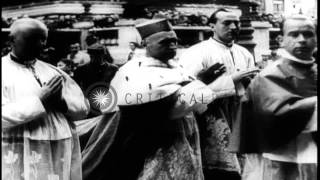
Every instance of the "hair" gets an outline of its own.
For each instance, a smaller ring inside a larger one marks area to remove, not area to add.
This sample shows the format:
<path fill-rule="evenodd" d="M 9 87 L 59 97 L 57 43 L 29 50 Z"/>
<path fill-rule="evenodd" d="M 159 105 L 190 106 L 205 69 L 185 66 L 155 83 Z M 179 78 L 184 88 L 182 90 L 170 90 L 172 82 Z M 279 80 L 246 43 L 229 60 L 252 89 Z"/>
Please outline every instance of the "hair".
<path fill-rule="evenodd" d="M 37 28 L 42 29 L 47 35 L 48 33 L 48 29 L 46 25 L 42 22 L 39 20 L 31 18 L 22 18 L 13 22 L 13 23 L 10 27 L 10 32 L 9 36 L 12 37 L 14 37 L 21 32 L 24 31 L 29 28 L 32 29 Z"/>
<path fill-rule="evenodd" d="M 208 23 L 213 23 L 214 25 L 217 21 L 217 17 L 216 17 L 219 12 L 231 12 L 224 8 L 220 8 L 215 11 L 213 13 L 210 17 Z"/>

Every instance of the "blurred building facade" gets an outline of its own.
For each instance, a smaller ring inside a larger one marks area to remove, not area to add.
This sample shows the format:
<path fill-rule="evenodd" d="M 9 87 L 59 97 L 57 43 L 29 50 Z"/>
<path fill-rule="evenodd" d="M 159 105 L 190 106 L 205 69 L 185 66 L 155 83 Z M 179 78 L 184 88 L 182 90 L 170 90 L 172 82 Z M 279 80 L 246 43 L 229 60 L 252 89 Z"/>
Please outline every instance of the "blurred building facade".
<path fill-rule="evenodd" d="M 251 23 L 252 15 L 257 14 L 256 7 L 261 5 L 260 0 L 147 0 L 143 1 L 137 0 L 113 0 L 105 1 L 85 0 L 81 1 L 65 0 L 31 0 L 27 1 L 17 0 L 4 0 L 2 8 L 2 27 L 4 34 L 9 31 L 3 27 L 8 27 L 16 18 L 25 17 L 33 17 L 43 20 L 48 26 L 50 30 L 49 35 L 48 44 L 55 47 L 61 54 L 66 54 L 68 50 L 68 45 L 75 42 L 80 42 L 82 49 L 86 49 L 87 45 L 86 38 L 92 35 L 97 36 L 100 42 L 108 47 L 115 60 L 121 65 L 126 58 L 128 51 L 128 46 L 129 42 L 141 42 L 140 36 L 133 26 L 138 23 L 153 16 L 167 16 L 174 26 L 178 36 L 182 37 L 180 44 L 182 49 L 206 39 L 212 35 L 211 29 L 208 26 L 207 21 L 214 10 L 222 7 L 242 15 L 241 20 L 241 26 L 242 34 L 239 43 L 248 48 L 254 54 L 255 43 L 253 35 L 255 31 Z M 3 25 L 7 22 L 7 26 Z M 4 23 L 4 20 L 9 21 Z M 259 37 L 259 35 L 254 36 Z"/>
<path fill-rule="evenodd" d="M 299 13 L 304 14 L 310 17 L 317 18 L 317 0 L 261 0 L 261 4 L 260 9 L 263 13 L 269 14 L 273 14 L 277 16 L 283 15 L 286 16 L 293 14 L 297 14 Z"/>

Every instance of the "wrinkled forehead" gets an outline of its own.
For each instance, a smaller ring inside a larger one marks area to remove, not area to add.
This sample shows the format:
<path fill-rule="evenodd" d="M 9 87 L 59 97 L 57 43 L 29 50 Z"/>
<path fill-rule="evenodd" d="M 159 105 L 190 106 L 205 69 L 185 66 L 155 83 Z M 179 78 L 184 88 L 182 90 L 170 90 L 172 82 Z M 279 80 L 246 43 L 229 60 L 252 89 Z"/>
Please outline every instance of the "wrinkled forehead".
<path fill-rule="evenodd" d="M 315 31 L 315 25 L 311 20 L 307 19 L 289 19 L 284 22 L 283 30 L 284 32 L 295 31 L 299 31 L 306 30 Z"/>
<path fill-rule="evenodd" d="M 173 40 L 177 40 L 177 36 L 175 32 L 173 31 L 161 31 L 163 32 L 159 32 L 151 35 L 145 39 L 147 44 L 150 43 L 160 43 L 162 41 L 171 39 Z"/>
<path fill-rule="evenodd" d="M 238 15 L 236 13 L 232 12 L 225 12 L 221 11 L 223 12 L 219 12 L 216 16 L 218 20 L 223 21 L 238 21 L 240 20 Z"/>

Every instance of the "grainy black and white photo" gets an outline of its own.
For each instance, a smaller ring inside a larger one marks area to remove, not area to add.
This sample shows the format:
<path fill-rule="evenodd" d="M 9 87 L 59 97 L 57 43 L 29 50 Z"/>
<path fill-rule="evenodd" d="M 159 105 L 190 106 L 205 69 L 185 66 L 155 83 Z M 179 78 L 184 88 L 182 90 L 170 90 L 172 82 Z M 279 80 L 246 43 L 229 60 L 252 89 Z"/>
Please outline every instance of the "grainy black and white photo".
<path fill-rule="evenodd" d="M 317 180 L 317 113 L 317 69 L 317 0 L 21 0 L 2 0 L 1 55 L 1 114 L 2 118 L 1 149 L 1 180 Z"/>

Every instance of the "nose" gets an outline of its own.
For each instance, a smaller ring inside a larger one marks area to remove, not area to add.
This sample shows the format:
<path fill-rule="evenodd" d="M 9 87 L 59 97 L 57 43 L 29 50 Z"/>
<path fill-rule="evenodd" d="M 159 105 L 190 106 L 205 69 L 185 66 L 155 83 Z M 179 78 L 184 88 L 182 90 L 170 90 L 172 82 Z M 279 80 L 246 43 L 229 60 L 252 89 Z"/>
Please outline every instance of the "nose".
<path fill-rule="evenodd" d="M 176 49 L 177 47 L 177 42 L 173 42 L 173 41 L 169 43 L 169 47 L 172 49 Z"/>
<path fill-rule="evenodd" d="M 237 26 L 235 22 L 232 22 L 229 27 L 231 28 L 229 29 L 238 29 L 238 24 Z"/>
<path fill-rule="evenodd" d="M 304 42 L 306 40 L 304 35 L 301 33 L 300 32 L 297 38 L 297 41 L 300 42 Z"/>

